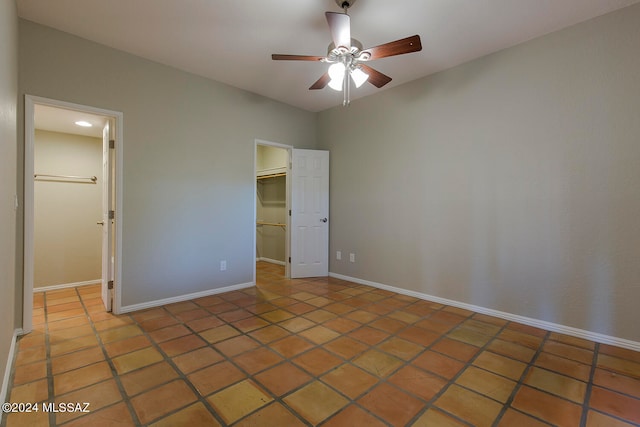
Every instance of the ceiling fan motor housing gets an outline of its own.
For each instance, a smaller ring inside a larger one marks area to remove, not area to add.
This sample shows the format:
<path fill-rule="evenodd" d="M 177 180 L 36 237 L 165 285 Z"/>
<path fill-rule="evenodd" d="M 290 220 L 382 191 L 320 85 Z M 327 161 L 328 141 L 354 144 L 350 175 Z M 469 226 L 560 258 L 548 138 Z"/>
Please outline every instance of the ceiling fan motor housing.
<path fill-rule="evenodd" d="M 356 0 L 335 0 L 336 4 L 342 9 L 347 9 L 349 8 L 354 4 Z"/>

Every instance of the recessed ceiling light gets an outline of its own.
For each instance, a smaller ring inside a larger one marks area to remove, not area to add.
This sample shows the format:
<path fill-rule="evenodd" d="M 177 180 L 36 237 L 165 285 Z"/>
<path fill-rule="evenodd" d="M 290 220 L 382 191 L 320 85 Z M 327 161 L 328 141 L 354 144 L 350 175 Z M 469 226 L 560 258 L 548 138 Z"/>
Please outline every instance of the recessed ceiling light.
<path fill-rule="evenodd" d="M 82 127 L 92 127 L 92 124 L 86 121 L 76 121 L 75 124 Z"/>

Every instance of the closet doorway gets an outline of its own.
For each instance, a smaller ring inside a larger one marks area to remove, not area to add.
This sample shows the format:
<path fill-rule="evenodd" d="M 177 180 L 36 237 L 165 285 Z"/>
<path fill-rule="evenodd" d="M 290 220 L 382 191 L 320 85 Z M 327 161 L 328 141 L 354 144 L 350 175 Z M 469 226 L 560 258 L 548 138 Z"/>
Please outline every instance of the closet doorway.
<path fill-rule="evenodd" d="M 122 113 L 32 96 L 25 95 L 24 234 L 23 330 L 26 334 L 32 330 L 33 293 L 99 283 L 105 310 L 118 313 L 120 305 L 119 268 L 121 256 L 121 228 L 118 222 L 121 204 Z"/>
<path fill-rule="evenodd" d="M 290 232 L 289 214 L 290 204 L 289 200 L 290 190 L 289 170 L 290 166 L 290 148 L 272 143 L 257 142 L 255 156 L 256 188 L 256 278 L 259 282 L 261 274 L 270 278 L 290 278 L 289 250 Z"/>

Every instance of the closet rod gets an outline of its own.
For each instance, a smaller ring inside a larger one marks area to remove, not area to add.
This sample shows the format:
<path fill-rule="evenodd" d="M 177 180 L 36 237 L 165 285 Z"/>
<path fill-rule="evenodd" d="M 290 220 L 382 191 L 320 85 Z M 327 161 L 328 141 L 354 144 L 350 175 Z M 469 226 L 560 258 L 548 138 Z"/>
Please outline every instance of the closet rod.
<path fill-rule="evenodd" d="M 283 223 L 273 223 L 261 221 L 257 221 L 256 224 L 259 225 L 275 226 L 279 226 L 284 227 L 287 225 Z"/>
<path fill-rule="evenodd" d="M 96 183 L 98 177 L 94 176 L 88 177 L 77 176 L 61 175 L 39 174 L 34 174 L 34 179 L 36 179 L 40 177 L 53 178 L 71 179 L 82 180 L 89 180 L 93 182 L 94 183 Z"/>

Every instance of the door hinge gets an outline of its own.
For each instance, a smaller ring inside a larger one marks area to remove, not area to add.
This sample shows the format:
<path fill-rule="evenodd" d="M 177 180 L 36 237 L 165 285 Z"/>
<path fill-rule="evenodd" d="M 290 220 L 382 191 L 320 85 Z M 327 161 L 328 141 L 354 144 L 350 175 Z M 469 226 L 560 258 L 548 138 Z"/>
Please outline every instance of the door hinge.
<path fill-rule="evenodd" d="M 289 257 L 288 260 L 289 263 L 291 263 L 291 257 Z"/>
<path fill-rule="evenodd" d="M 115 212 L 114 210 L 110 210 L 108 213 L 108 219 L 115 219 Z"/>
<path fill-rule="evenodd" d="M 109 147 L 110 149 L 114 149 L 115 147 L 115 140 L 111 139 L 109 141 Z"/>
<path fill-rule="evenodd" d="M 291 210 L 289 210 L 289 216 L 291 216 Z"/>
<path fill-rule="evenodd" d="M 109 289 L 113 289 L 114 287 L 114 282 L 115 281 L 111 280 L 107 282 L 108 288 Z"/>

